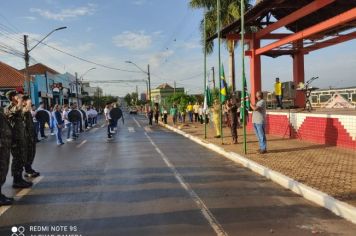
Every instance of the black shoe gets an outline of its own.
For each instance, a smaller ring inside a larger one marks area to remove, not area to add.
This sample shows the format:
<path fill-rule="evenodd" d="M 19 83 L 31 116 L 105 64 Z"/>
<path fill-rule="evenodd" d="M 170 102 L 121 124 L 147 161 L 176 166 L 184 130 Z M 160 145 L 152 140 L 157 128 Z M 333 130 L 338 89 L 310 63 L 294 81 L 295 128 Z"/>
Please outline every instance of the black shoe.
<path fill-rule="evenodd" d="M 215 138 L 221 138 L 221 136 L 220 135 L 216 135 L 216 136 L 213 137 Z"/>
<path fill-rule="evenodd" d="M 21 180 L 14 181 L 13 184 L 13 188 L 17 189 L 20 188 L 29 188 L 33 186 L 33 183 L 31 182 L 29 182 L 23 179 L 19 179 Z"/>
<path fill-rule="evenodd" d="M 35 178 L 40 176 L 40 173 L 35 171 L 36 170 L 31 169 L 33 170 L 27 171 L 26 172 L 24 175 L 26 177 L 31 178 Z"/>
<path fill-rule="evenodd" d="M 6 195 L 0 194 L 0 206 L 8 206 L 13 204 L 14 200 L 15 199 L 7 197 L 5 196 Z"/>

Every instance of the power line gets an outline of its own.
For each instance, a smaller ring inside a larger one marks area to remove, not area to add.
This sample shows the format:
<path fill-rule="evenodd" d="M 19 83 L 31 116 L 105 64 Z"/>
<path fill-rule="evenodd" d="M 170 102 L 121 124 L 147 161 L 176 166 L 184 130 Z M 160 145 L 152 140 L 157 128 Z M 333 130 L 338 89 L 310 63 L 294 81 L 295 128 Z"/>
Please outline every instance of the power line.
<path fill-rule="evenodd" d="M 66 55 L 74 58 L 88 63 L 91 64 L 102 67 L 108 69 L 120 71 L 124 72 L 137 73 L 143 73 L 140 71 L 133 71 L 119 68 L 113 67 L 99 63 L 83 58 L 72 54 L 65 51 L 52 46 L 43 42 L 40 43 L 54 50 L 64 54 Z M 38 40 L 35 41 L 39 42 Z"/>

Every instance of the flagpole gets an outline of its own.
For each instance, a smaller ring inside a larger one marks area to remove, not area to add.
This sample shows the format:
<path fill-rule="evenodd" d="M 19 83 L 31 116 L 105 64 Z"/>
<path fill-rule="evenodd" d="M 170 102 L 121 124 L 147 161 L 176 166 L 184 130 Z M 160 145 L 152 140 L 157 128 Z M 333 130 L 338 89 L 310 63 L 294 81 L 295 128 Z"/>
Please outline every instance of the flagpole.
<path fill-rule="evenodd" d="M 245 95 L 246 97 L 245 91 L 246 85 L 245 73 L 244 48 L 244 36 L 245 32 L 244 25 L 244 9 L 245 5 L 244 4 L 244 0 L 240 0 L 240 6 L 241 14 L 240 12 L 241 20 L 241 45 L 242 51 L 241 49 L 242 65 L 242 94 L 243 114 L 243 118 L 242 116 L 243 122 L 243 146 L 244 154 L 247 154 L 246 133 L 246 114 L 245 114 L 248 108 L 246 110 L 246 106 Z"/>
<path fill-rule="evenodd" d="M 221 141 L 223 145 L 223 138 L 222 119 L 222 107 L 221 88 L 221 36 L 220 27 L 221 29 L 220 20 L 220 0 L 217 0 L 217 22 L 218 40 L 218 55 L 219 73 L 219 93 L 220 111 L 220 115 L 219 113 L 220 119 L 220 129 Z"/>
<path fill-rule="evenodd" d="M 206 56 L 207 54 L 206 45 L 207 47 L 206 42 L 206 10 L 205 8 L 204 15 L 204 91 L 204 102 L 206 101 L 206 106 L 208 106 L 207 95 L 207 90 L 206 81 L 207 77 L 206 64 Z M 204 116 L 203 114 L 204 122 L 204 137 L 206 140 L 207 136 L 207 131 L 206 116 L 206 112 L 203 108 Z M 205 104 L 204 103 L 204 108 L 205 108 Z"/>

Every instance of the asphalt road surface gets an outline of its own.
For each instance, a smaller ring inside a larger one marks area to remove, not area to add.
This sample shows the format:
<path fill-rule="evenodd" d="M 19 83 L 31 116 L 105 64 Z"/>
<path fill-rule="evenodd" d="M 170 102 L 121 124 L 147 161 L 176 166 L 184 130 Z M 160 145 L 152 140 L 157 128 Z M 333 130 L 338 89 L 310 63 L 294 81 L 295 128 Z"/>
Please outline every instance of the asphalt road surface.
<path fill-rule="evenodd" d="M 11 178 L 9 178 L 4 189 L 7 195 L 17 194 L 19 198 L 13 207 L 0 209 L 0 236 L 21 235 L 80 235 L 84 236 L 129 235 L 269 235 L 356 235 L 356 226 L 309 202 L 301 197 L 206 149 L 181 136 L 157 126 L 148 127 L 146 119 L 142 116 L 126 116 L 125 125 L 120 124 L 118 133 L 113 141 L 106 142 L 106 128 L 100 126 L 82 134 L 79 140 L 57 147 L 53 136 L 38 145 L 38 149 L 35 166 L 43 175 L 37 180 L 37 184 L 29 191 L 14 192 L 11 188 Z M 12 235 L 11 228 L 17 232 Z"/>

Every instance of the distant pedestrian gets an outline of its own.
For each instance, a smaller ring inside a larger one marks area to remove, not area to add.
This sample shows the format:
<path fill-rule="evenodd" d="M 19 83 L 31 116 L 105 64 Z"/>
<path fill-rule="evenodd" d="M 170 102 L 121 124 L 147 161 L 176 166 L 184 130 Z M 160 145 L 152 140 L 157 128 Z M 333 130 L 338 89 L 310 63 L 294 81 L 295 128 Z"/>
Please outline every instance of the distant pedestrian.
<path fill-rule="evenodd" d="M 64 126 L 64 119 L 63 121 L 61 113 L 61 109 L 60 105 L 56 104 L 53 109 L 54 111 L 54 122 L 56 137 L 58 147 L 59 146 L 64 144 L 64 142 L 62 140 L 62 130 Z"/>
<path fill-rule="evenodd" d="M 280 78 L 276 78 L 275 80 L 274 89 L 277 105 L 278 110 L 279 109 L 282 109 L 282 99 L 283 93 L 282 88 L 282 84 L 279 79 Z"/>
<path fill-rule="evenodd" d="M 235 144 L 239 143 L 238 142 L 238 136 L 237 132 L 238 122 L 238 115 L 237 111 L 239 106 L 237 100 L 235 96 L 233 96 L 227 103 L 227 107 L 229 114 L 231 125 L 231 130 L 232 142 Z"/>
<path fill-rule="evenodd" d="M 64 119 L 64 124 L 67 129 L 67 142 L 70 142 L 74 140 L 71 137 L 72 123 L 69 121 L 68 114 L 70 110 L 69 109 L 68 104 L 65 104 L 63 107 L 62 116 L 63 121 Z"/>
<path fill-rule="evenodd" d="M 38 139 L 39 127 L 39 123 L 36 117 L 36 106 L 34 105 L 32 105 L 31 109 L 31 113 L 34 125 L 34 130 L 35 134 L 34 135 L 36 142 L 37 142 L 41 141 Z"/>
<path fill-rule="evenodd" d="M 259 147 L 260 147 L 258 151 L 261 155 L 267 152 L 267 142 L 265 133 L 266 115 L 266 103 L 263 99 L 263 94 L 259 90 L 256 94 L 257 102 L 254 106 L 253 104 L 250 105 L 253 110 L 252 119 L 253 126 L 257 137 L 259 141 Z"/>
<path fill-rule="evenodd" d="M 170 114 L 172 118 L 173 124 L 176 125 L 177 121 L 178 113 L 178 109 L 176 104 L 173 104 L 172 108 L 170 110 Z"/>
<path fill-rule="evenodd" d="M 154 115 L 155 123 L 158 124 L 160 111 L 159 110 L 158 104 L 155 104 L 154 109 Z"/>
<path fill-rule="evenodd" d="M 193 106 L 191 102 L 190 101 L 186 109 L 189 119 L 189 120 L 192 124 L 193 120 Z"/>
<path fill-rule="evenodd" d="M 151 107 L 152 106 L 148 106 L 147 111 L 147 117 L 149 121 L 149 125 L 151 125 L 152 127 L 153 123 L 152 125 L 153 119 L 153 111 Z"/>
<path fill-rule="evenodd" d="M 202 105 L 200 105 L 198 111 L 198 122 L 199 120 L 202 125 L 204 122 L 204 110 Z"/>
<path fill-rule="evenodd" d="M 221 121 L 220 116 L 221 106 L 217 98 L 216 100 L 215 98 L 214 103 L 212 108 L 213 116 L 213 122 L 215 127 L 216 133 L 215 138 L 219 138 L 221 137 L 220 122 Z"/>
<path fill-rule="evenodd" d="M 198 102 L 197 101 L 193 107 L 194 118 L 194 122 L 198 122 L 199 120 L 199 107 L 200 107 Z"/>
<path fill-rule="evenodd" d="M 168 112 L 166 108 L 164 106 L 163 108 L 163 112 L 162 110 L 163 116 L 163 123 L 166 124 L 167 124 Z"/>
<path fill-rule="evenodd" d="M 45 139 L 48 137 L 45 134 L 45 127 L 46 121 L 45 119 L 41 119 L 37 121 L 39 121 L 39 127 L 40 131 L 41 139 Z M 42 101 L 39 106 L 39 107 L 36 112 L 42 111 L 46 111 L 48 112 L 45 108 L 44 104 Z"/>

